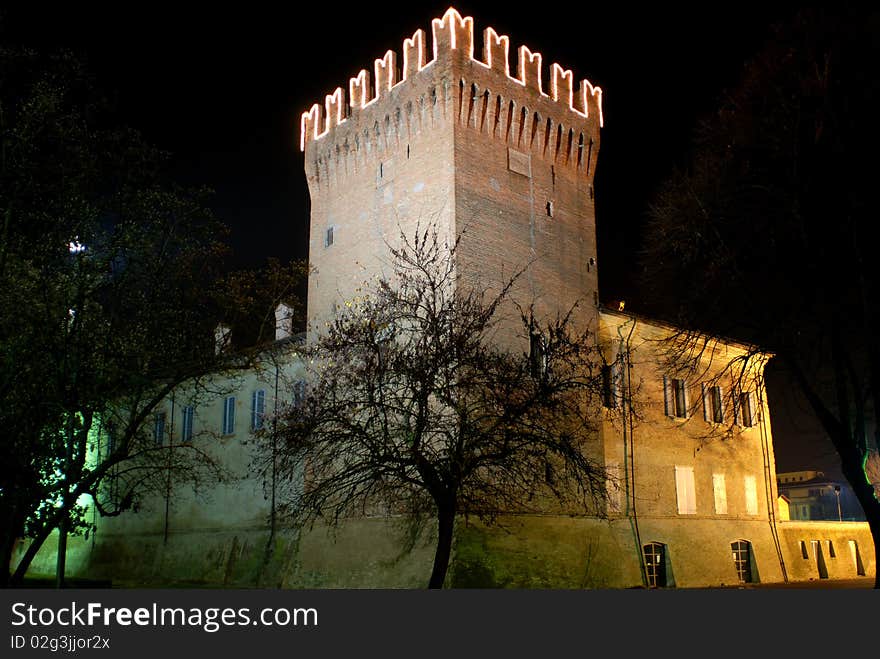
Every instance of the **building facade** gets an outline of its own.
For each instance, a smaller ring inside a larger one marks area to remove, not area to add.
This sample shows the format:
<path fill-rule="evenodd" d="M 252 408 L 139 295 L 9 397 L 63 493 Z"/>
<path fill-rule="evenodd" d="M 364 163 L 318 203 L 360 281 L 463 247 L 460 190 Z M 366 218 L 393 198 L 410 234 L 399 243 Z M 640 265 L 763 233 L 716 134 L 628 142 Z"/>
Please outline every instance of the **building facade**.
<path fill-rule="evenodd" d="M 301 144 L 312 202 L 308 296 L 309 338 L 313 338 L 339 307 L 377 276 L 387 275 L 389 249 L 402 237 L 430 227 L 450 241 L 459 240 L 456 265 L 459 285 L 491 291 L 522 270 L 510 298 L 546 319 L 575 308 L 575 323 L 591 330 L 604 359 L 607 387 L 590 453 L 608 471 L 608 510 L 601 516 L 572 513 L 504 515 L 491 527 L 463 518 L 458 525 L 448 584 L 454 587 L 578 588 L 683 587 L 873 575 L 873 547 L 867 523 L 811 525 L 780 520 L 772 436 L 762 374 L 768 357 L 732 343 L 712 343 L 695 369 L 685 373 L 666 367 L 663 346 L 676 329 L 599 305 L 594 182 L 603 119 L 601 90 L 554 62 L 545 81 L 541 55 L 522 45 L 512 54 L 509 39 L 486 27 L 479 50 L 473 20 L 452 9 L 404 41 L 400 54 L 390 51 L 301 116 Z M 153 512 L 100 522 L 98 534 L 80 549 L 79 571 L 98 578 L 118 575 L 120 561 L 131 557 L 127 582 L 139 585 L 183 581 L 200 584 L 301 587 L 424 587 L 431 569 L 433 545 L 427 536 L 402 553 L 395 531 L 400 520 L 381 516 L 350 519 L 335 531 L 267 527 L 274 509 L 270 483 L 248 472 L 250 439 L 258 416 L 294 395 L 303 364 L 290 344 L 254 372 L 222 386 L 225 391 L 195 416 L 221 432 L 215 446 L 238 471 L 239 480 L 200 499 L 181 491 L 170 507 L 158 501 Z M 749 366 L 734 377 L 720 365 L 747 358 Z M 171 415 L 171 432 L 186 432 L 185 419 Z M 511 323 L 498 340 L 514 344 L 518 339 Z"/>

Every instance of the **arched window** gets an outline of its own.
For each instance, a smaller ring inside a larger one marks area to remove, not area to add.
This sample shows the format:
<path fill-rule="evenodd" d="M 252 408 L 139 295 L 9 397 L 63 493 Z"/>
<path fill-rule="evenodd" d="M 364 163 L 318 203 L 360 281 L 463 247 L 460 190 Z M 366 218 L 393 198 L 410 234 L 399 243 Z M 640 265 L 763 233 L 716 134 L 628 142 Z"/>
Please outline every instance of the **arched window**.
<path fill-rule="evenodd" d="M 645 545 L 643 548 L 647 585 L 651 588 L 665 587 L 667 584 L 666 561 L 666 547 L 663 543 L 652 542 Z"/>
<path fill-rule="evenodd" d="M 751 551 L 750 542 L 743 540 L 737 540 L 731 544 L 733 558 L 739 581 L 743 583 L 748 583 L 752 582 L 751 558 Z"/>

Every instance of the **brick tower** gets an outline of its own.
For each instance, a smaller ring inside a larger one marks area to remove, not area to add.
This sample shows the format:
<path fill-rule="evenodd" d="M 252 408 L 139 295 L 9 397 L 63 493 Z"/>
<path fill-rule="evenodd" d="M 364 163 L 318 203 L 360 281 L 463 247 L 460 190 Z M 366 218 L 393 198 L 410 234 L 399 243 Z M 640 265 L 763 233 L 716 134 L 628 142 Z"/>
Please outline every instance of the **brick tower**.
<path fill-rule="evenodd" d="M 509 39 L 486 27 L 483 33 L 482 57 L 475 57 L 474 21 L 451 8 L 431 24 L 431 44 L 421 28 L 403 42 L 401 59 L 391 50 L 374 63 L 373 74 L 363 69 L 349 81 L 348 90 L 338 88 L 301 116 L 301 141 L 311 198 L 310 263 L 314 269 L 309 281 L 308 308 L 310 328 L 326 319 L 342 299 L 353 296 L 359 286 L 388 267 L 388 245 L 398 241 L 401 230 L 408 235 L 433 223 L 448 238 L 463 234 L 455 265 L 461 279 L 488 291 L 528 264 L 513 294 L 519 304 L 533 304 L 539 315 L 556 314 L 579 302 L 579 321 L 593 323 L 596 317 L 597 281 L 593 185 L 602 121 L 601 90 L 585 80 L 576 85 L 573 73 L 554 63 L 549 67 L 549 81 L 542 80 L 542 56 L 521 45 L 516 52 L 515 74 L 511 74 Z"/>

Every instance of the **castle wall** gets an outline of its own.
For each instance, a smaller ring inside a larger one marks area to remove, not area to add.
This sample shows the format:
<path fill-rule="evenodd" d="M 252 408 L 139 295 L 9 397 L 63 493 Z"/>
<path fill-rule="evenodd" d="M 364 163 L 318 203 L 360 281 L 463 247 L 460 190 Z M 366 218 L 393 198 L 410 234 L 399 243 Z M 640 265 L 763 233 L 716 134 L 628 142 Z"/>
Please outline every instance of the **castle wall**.
<path fill-rule="evenodd" d="M 554 315 L 580 301 L 586 322 L 595 319 L 586 309 L 596 302 L 596 254 L 592 180 L 597 160 L 602 92 L 585 80 L 576 85 L 573 73 L 553 63 L 549 81 L 542 82 L 542 56 L 520 46 L 515 67 L 510 66 L 509 40 L 489 28 L 484 31 L 482 56 L 476 56 L 473 20 L 452 10 L 432 23 L 431 42 L 421 29 L 404 42 L 401 59 L 393 50 L 375 61 L 372 74 L 364 69 L 349 81 L 348 93 L 340 87 L 302 115 L 301 140 L 312 201 L 310 244 L 309 318 L 313 330 L 320 328 L 338 304 L 357 296 L 363 281 L 388 273 L 388 244 L 396 245 L 400 229 L 412 236 L 415 227 L 436 226 L 446 241 L 462 236 L 456 265 L 462 281 L 491 292 L 514 273 L 528 266 L 513 296 L 522 305 L 534 304 L 540 316 Z"/>

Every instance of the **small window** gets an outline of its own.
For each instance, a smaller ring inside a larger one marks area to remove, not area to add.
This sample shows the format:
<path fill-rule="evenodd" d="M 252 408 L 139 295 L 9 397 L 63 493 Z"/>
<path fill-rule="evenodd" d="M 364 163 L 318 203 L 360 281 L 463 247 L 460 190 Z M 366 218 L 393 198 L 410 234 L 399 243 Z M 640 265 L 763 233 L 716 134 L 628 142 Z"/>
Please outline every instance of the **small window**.
<path fill-rule="evenodd" d="M 620 355 L 614 363 L 605 365 L 602 370 L 603 403 L 606 408 L 613 409 L 619 408 L 623 400 L 623 365 L 624 355 Z"/>
<path fill-rule="evenodd" d="M 554 213 L 554 205 L 552 200 L 547 202 L 546 207 L 546 212 L 547 216 L 552 218 Z"/>
<path fill-rule="evenodd" d="M 828 541 L 829 557 L 832 558 L 836 558 L 836 554 L 833 542 L 834 541 L 830 540 Z"/>
<path fill-rule="evenodd" d="M 304 404 L 306 396 L 306 382 L 303 380 L 299 380 L 294 383 L 292 392 L 293 398 L 292 403 L 294 407 L 300 407 Z"/>
<path fill-rule="evenodd" d="M 750 391 L 741 392 L 736 396 L 735 401 L 737 409 L 735 410 L 737 424 L 743 427 L 751 427 L 755 425 L 755 416 L 756 408 L 754 402 L 754 393 Z"/>
<path fill-rule="evenodd" d="M 190 442 L 193 437 L 194 406 L 188 405 L 183 408 L 182 417 L 182 442 Z"/>
<path fill-rule="evenodd" d="M 326 229 L 325 238 L 325 247 L 333 246 L 334 241 L 334 227 L 330 227 Z"/>
<path fill-rule="evenodd" d="M 543 337 L 540 333 L 533 331 L 530 335 L 530 350 L 529 357 L 531 373 L 534 378 L 543 378 L 547 373 L 547 358 L 545 341 Z"/>
<path fill-rule="evenodd" d="M 260 430 L 263 426 L 265 411 L 265 389 L 258 389 L 253 392 L 252 397 L 252 407 L 251 430 Z"/>
<path fill-rule="evenodd" d="M 234 433 L 235 425 L 235 405 L 236 401 L 235 396 L 229 396 L 224 399 L 224 404 L 222 424 L 222 434 L 226 435 L 230 435 Z"/>
<path fill-rule="evenodd" d="M 154 415 L 154 430 L 153 435 L 155 443 L 160 446 L 164 444 L 164 440 L 166 417 L 165 412 L 160 412 Z"/>
<path fill-rule="evenodd" d="M 704 419 L 709 422 L 719 424 L 724 423 L 725 417 L 723 394 L 722 387 L 703 384 L 703 391 Z"/>
<path fill-rule="evenodd" d="M 689 402 L 686 382 L 684 379 L 664 377 L 664 402 L 666 415 L 672 417 L 683 418 L 687 418 Z"/>
<path fill-rule="evenodd" d="M 809 559 L 809 556 L 807 546 L 805 541 L 801 539 L 800 544 L 801 552 L 803 560 L 804 559 Z"/>

